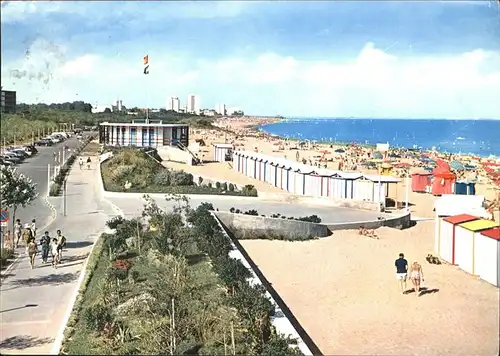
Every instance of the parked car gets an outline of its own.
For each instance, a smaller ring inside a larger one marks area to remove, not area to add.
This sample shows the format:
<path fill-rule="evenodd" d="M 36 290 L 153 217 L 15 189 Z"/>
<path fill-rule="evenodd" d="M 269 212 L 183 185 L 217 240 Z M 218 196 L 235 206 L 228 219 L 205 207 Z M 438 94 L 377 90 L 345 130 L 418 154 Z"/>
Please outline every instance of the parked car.
<path fill-rule="evenodd" d="M 22 161 L 28 157 L 26 153 L 21 152 L 12 150 L 5 152 L 6 155 L 13 156 L 18 158 Z"/>
<path fill-rule="evenodd" d="M 6 159 L 4 159 L 0 157 L 0 166 L 4 167 L 6 166 L 10 166 L 14 165 L 14 163 Z"/>
<path fill-rule="evenodd" d="M 21 157 L 27 158 L 32 155 L 26 151 L 24 147 L 18 147 L 14 148 L 10 151 L 17 155 Z"/>
<path fill-rule="evenodd" d="M 16 156 L 14 155 L 10 155 L 6 153 L 3 154 L 1 158 L 5 161 L 9 161 L 13 163 L 13 164 L 17 164 L 21 163 L 22 160 Z"/>
<path fill-rule="evenodd" d="M 34 155 L 38 153 L 38 151 L 34 145 L 25 145 L 24 147 L 27 151 L 31 152 L 31 155 Z"/>
<path fill-rule="evenodd" d="M 46 139 L 42 139 L 35 142 L 36 147 L 37 146 L 52 146 L 54 143 L 53 144 L 52 140 Z"/>

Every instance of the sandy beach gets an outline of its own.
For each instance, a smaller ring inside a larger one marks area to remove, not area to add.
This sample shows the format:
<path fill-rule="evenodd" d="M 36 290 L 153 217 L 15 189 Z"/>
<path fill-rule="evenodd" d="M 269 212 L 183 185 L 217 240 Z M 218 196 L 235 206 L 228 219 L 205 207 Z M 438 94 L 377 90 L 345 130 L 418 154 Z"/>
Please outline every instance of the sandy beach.
<path fill-rule="evenodd" d="M 403 231 L 387 228 L 377 229 L 378 240 L 360 236 L 357 231 L 338 231 L 328 238 L 304 242 L 245 240 L 242 244 L 325 355 L 337 354 L 366 355 L 382 354 L 387 355 L 498 355 L 499 309 L 499 289 L 448 264 L 432 265 L 425 262 L 426 255 L 433 252 L 434 220 L 418 222 L 414 227 Z M 298 141 L 287 141 L 257 132 L 255 126 L 278 121 L 274 119 L 244 118 L 240 119 L 226 118 L 217 121 L 218 130 L 191 130 L 191 142 L 205 143 L 196 151 L 205 164 L 194 166 L 169 162 L 170 167 L 184 170 L 203 176 L 240 184 L 252 184 L 261 192 L 289 194 L 266 183 L 249 178 L 233 171 L 230 162 L 220 163 L 213 162 L 213 143 L 232 143 L 236 150 L 252 151 L 294 160 L 298 159 L 310 165 L 335 169 L 343 164 L 343 170 L 376 174 L 379 170 L 366 168 L 362 163 L 374 155 L 373 149 L 325 144 L 308 145 L 297 150 Z M 400 252 L 404 252 L 409 261 L 420 261 L 424 266 L 426 292 L 420 298 L 411 293 L 402 296 L 398 292 L 393 262 Z M 424 218 L 433 218 L 434 195 L 424 193 L 415 193 L 410 190 L 409 199 L 412 215 Z M 498 191 L 479 165 L 472 178 L 460 172 L 462 178 L 477 179 L 476 194 L 485 196 L 488 201 L 493 201 Z M 393 169 L 392 174 L 400 177 L 421 169 L 415 159 L 402 157 L 391 163 L 404 167 Z M 393 193 L 402 201 L 405 194 L 405 179 Z M 338 154 L 334 151 L 340 148 L 346 151 Z M 270 258 L 269 251 L 279 251 Z M 441 157 L 437 152 L 433 157 Z"/>

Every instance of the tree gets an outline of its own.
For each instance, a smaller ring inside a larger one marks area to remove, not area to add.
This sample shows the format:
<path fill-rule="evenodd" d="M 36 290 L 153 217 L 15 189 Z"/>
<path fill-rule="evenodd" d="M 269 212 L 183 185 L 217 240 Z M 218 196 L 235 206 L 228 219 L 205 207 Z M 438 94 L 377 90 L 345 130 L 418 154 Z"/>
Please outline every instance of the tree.
<path fill-rule="evenodd" d="M 104 113 L 109 113 L 107 114 L 111 113 L 111 109 L 107 108 L 105 108 Z"/>
<path fill-rule="evenodd" d="M 1 204 L 2 208 L 12 208 L 12 221 L 15 222 L 16 211 L 19 206 L 25 207 L 33 203 L 33 202 L 38 196 L 36 189 L 36 183 L 33 183 L 31 179 L 23 174 L 18 174 L 16 168 L 7 167 L 3 167 L 0 172 L 1 183 L 0 188 Z"/>

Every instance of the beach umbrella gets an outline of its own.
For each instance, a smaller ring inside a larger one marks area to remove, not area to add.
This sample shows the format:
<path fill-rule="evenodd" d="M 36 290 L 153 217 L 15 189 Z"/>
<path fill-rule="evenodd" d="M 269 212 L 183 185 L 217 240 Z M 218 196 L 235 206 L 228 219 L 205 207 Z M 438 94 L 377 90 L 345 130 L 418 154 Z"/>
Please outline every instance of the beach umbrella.
<path fill-rule="evenodd" d="M 375 152 L 373 155 L 374 158 L 377 159 L 383 159 L 383 155 L 379 152 Z"/>
<path fill-rule="evenodd" d="M 452 169 L 460 171 L 465 170 L 465 168 L 463 164 L 461 162 L 457 161 L 452 161 L 450 164 L 450 166 Z"/>
<path fill-rule="evenodd" d="M 335 152 L 338 153 L 345 153 L 345 150 L 338 148 L 340 149 L 336 149 Z"/>
<path fill-rule="evenodd" d="M 401 155 L 396 154 L 392 153 L 388 155 L 390 156 L 388 157 L 393 158 L 401 158 Z"/>
<path fill-rule="evenodd" d="M 275 146 L 279 146 L 280 144 L 280 142 L 274 142 L 273 145 Z"/>
<path fill-rule="evenodd" d="M 398 168 L 410 167 L 411 165 L 411 164 L 404 162 L 399 162 L 401 163 L 397 163 L 395 166 Z"/>

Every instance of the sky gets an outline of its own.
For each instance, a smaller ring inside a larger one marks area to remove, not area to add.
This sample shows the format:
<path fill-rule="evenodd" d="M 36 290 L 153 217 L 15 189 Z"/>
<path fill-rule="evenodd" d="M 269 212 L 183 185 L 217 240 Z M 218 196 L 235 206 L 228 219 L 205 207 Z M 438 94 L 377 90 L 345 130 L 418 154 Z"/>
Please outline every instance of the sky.
<path fill-rule="evenodd" d="M 202 108 L 214 108 L 218 102 L 244 110 L 246 114 L 306 117 L 433 118 L 500 118 L 500 12 L 498 1 L 371 1 L 244 2 L 229 1 L 85 2 L 1 1 L 1 63 L 2 85 L 5 90 L 16 90 L 19 103 L 82 101 L 108 106 L 119 98 L 128 107 L 166 108 L 167 97 L 178 96 L 184 106 L 190 93 L 198 95 Z M 143 56 L 149 55 L 150 75 L 143 75 Z"/>

